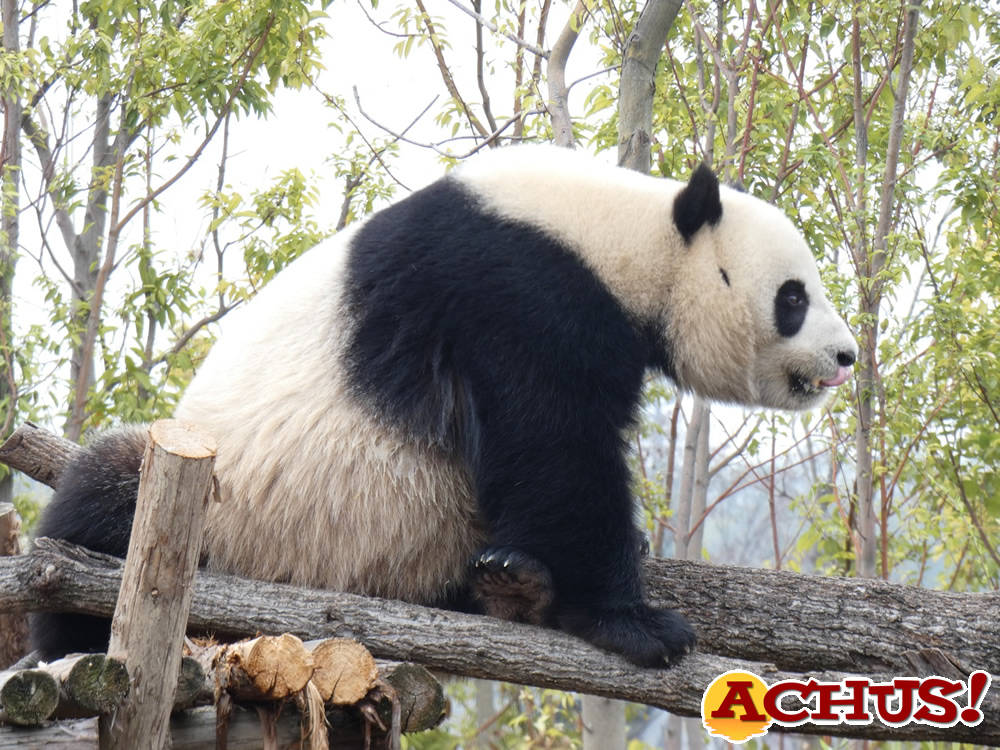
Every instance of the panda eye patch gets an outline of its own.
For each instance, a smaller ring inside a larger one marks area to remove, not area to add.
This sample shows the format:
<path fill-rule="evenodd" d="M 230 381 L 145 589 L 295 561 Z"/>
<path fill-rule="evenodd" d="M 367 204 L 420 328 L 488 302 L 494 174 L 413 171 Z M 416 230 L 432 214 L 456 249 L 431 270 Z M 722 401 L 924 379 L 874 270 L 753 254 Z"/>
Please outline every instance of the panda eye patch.
<path fill-rule="evenodd" d="M 787 280 L 780 286 L 774 299 L 775 325 L 780 335 L 784 337 L 791 337 L 798 333 L 805 321 L 809 303 L 804 284 L 797 280 Z"/>

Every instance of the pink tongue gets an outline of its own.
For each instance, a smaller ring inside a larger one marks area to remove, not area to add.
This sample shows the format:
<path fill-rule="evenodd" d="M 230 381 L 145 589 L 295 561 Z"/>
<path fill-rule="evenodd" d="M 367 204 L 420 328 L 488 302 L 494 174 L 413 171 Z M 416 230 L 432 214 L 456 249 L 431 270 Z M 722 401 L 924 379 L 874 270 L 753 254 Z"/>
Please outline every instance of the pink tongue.
<path fill-rule="evenodd" d="M 836 387 L 846 382 L 850 378 L 851 372 L 850 368 L 841 365 L 836 376 L 830 379 L 820 381 L 820 385 L 824 387 Z"/>

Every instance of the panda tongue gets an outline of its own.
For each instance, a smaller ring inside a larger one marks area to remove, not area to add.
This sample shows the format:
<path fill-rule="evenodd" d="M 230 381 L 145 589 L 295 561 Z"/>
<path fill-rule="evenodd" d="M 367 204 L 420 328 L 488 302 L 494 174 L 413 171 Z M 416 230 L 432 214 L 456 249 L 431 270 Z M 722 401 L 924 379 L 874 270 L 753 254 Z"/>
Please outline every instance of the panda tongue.
<path fill-rule="evenodd" d="M 821 380 L 820 385 L 824 387 L 835 387 L 841 385 L 849 379 L 852 371 L 846 366 L 841 366 L 839 369 L 837 374 L 833 378 L 826 380 Z"/>

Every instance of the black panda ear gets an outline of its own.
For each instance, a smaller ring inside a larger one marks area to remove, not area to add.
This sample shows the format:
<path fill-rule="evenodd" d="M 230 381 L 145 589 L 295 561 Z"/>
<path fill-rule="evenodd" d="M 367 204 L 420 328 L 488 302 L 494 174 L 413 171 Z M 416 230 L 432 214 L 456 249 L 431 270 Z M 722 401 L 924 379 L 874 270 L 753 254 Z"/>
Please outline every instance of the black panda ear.
<path fill-rule="evenodd" d="M 685 242 L 689 243 L 698 230 L 706 224 L 714 226 L 721 220 L 722 212 L 718 179 L 707 164 L 703 162 L 698 166 L 687 185 L 679 192 L 674 201 L 673 210 L 674 221 Z"/>

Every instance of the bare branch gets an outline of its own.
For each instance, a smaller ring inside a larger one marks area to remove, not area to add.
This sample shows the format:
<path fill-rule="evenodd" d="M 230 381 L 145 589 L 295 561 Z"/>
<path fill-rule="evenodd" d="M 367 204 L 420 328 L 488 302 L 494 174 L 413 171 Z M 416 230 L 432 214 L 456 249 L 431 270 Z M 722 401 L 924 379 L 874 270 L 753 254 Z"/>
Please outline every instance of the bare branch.
<path fill-rule="evenodd" d="M 459 91 L 445 58 L 443 47 L 435 26 L 423 3 L 423 0 L 415 0 L 418 7 L 432 47 L 442 79 L 449 94 L 453 100 L 462 110 L 469 122 L 470 126 L 484 137 L 489 136 L 489 130 L 485 127 L 471 110 Z"/>
<path fill-rule="evenodd" d="M 516 35 L 501 31 L 499 28 L 480 13 L 478 8 L 474 10 L 468 8 L 458 0 L 447 0 L 454 6 L 463 12 L 475 19 L 477 23 L 491 30 L 492 32 L 500 34 L 516 44 L 520 47 L 531 52 L 540 58 L 548 59 L 550 53 Z"/>

